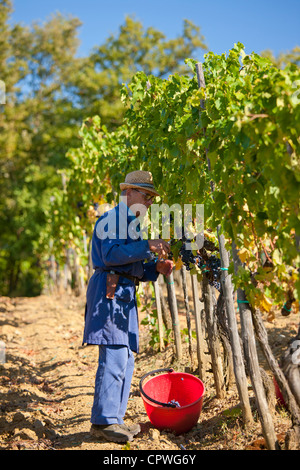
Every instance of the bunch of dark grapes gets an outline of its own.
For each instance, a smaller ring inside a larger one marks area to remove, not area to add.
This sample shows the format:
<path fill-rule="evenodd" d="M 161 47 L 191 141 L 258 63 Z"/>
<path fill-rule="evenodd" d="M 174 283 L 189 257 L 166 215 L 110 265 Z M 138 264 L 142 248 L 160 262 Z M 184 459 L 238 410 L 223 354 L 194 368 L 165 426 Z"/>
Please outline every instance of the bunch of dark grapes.
<path fill-rule="evenodd" d="M 183 263 L 188 271 L 192 269 L 195 264 L 197 264 L 198 260 L 198 256 L 193 254 L 192 250 L 188 250 L 185 248 L 185 244 L 183 244 L 180 250 L 179 255 Z"/>
<path fill-rule="evenodd" d="M 210 253 L 213 252 L 218 251 L 218 249 L 210 240 L 204 239 L 203 247 L 194 254 L 192 250 L 187 249 L 186 244 L 187 242 L 191 242 L 191 240 L 188 240 L 183 237 L 182 240 L 182 245 L 179 252 L 179 256 L 181 259 L 187 271 L 190 271 L 194 266 L 198 266 L 202 271 L 205 275 L 209 283 L 219 291 L 220 291 L 221 287 L 220 283 L 221 263 L 219 258 L 215 255 Z M 172 252 L 169 254 L 169 258 L 173 259 L 173 254 Z M 174 243 L 173 239 L 170 244 Z"/>
<path fill-rule="evenodd" d="M 210 255 L 205 261 L 205 273 L 210 284 L 214 287 L 215 287 L 219 292 L 221 287 L 220 283 L 221 263 L 220 258 L 214 255 Z"/>

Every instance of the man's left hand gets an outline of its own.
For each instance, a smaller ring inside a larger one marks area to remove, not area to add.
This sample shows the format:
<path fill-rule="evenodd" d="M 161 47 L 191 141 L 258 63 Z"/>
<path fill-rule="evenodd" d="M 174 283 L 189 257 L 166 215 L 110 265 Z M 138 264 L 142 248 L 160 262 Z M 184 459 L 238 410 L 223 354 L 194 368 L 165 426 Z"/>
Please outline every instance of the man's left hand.
<path fill-rule="evenodd" d="M 171 272 L 172 274 L 173 265 L 173 261 L 171 260 L 159 260 L 156 265 L 156 270 L 160 273 L 166 276 L 170 276 Z"/>

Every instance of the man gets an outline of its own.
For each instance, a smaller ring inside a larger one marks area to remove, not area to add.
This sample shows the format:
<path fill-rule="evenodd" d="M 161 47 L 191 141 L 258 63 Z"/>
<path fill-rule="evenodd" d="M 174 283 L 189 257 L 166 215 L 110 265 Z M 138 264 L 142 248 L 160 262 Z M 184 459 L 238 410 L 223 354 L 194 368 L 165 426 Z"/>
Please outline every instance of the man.
<path fill-rule="evenodd" d="M 163 240 L 143 240 L 140 234 L 139 215 L 144 215 L 158 194 L 154 187 L 151 173 L 144 171 L 134 171 L 127 175 L 124 183 L 120 185 L 123 199 L 115 208 L 107 212 L 96 221 L 92 241 L 92 260 L 95 271 L 88 284 L 83 343 L 99 345 L 99 361 L 96 375 L 94 399 L 91 416 L 91 434 L 96 437 L 101 437 L 114 442 L 129 442 L 140 430 L 139 424 L 127 428 L 123 420 L 127 406 L 134 366 L 133 352 L 139 352 L 138 317 L 135 290 L 140 281 L 156 281 L 159 274 L 170 275 L 173 265 L 172 261 L 160 259 L 170 251 L 169 245 Z M 153 253 L 158 254 L 158 260 L 153 260 Z"/>

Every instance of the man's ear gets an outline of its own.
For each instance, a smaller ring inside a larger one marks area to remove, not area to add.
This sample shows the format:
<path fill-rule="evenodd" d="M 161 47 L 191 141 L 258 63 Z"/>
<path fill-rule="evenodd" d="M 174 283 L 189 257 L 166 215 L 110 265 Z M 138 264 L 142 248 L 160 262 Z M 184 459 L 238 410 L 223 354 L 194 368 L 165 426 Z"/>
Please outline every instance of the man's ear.
<path fill-rule="evenodd" d="M 126 190 L 126 194 L 127 200 L 130 206 L 131 200 L 132 202 L 133 193 L 134 189 L 132 188 L 130 188 Z"/>

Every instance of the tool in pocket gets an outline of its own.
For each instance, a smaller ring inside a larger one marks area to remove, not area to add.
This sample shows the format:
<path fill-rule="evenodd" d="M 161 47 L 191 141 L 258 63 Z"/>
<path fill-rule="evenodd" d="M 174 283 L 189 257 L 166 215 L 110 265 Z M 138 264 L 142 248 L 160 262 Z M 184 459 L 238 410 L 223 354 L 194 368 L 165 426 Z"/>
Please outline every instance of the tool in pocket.
<path fill-rule="evenodd" d="M 115 294 L 116 289 L 119 279 L 119 274 L 107 272 L 106 289 L 106 298 L 109 299 L 113 299 Z"/>

